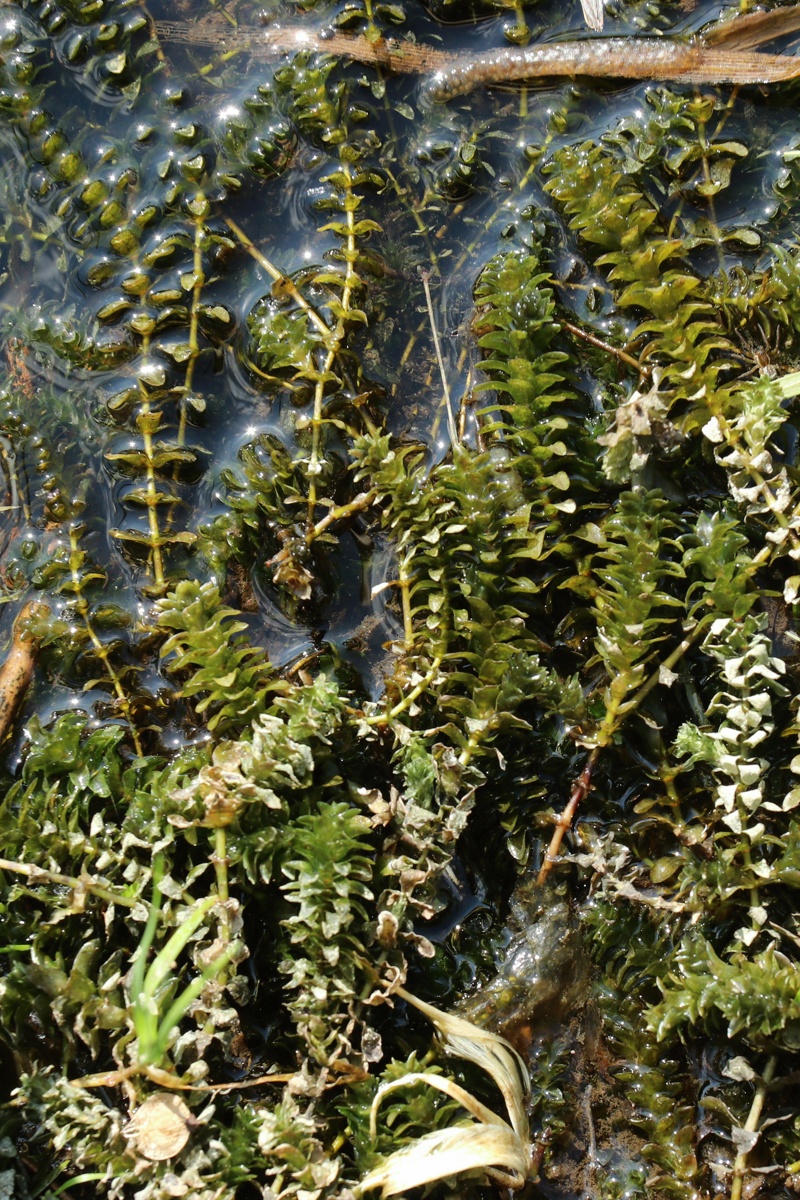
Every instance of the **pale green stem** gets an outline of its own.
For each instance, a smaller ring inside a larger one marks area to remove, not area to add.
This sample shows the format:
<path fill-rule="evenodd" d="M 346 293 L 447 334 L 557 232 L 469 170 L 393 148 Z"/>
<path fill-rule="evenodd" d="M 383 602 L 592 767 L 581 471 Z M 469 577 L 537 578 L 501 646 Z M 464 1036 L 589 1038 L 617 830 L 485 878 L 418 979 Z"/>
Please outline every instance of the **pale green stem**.
<path fill-rule="evenodd" d="M 152 435 L 147 429 L 143 434 L 144 449 L 147 460 L 147 499 L 148 523 L 151 542 L 153 578 L 157 588 L 164 588 L 164 568 L 157 508 L 159 502 L 153 464 L 154 459 Z M 150 409 L 149 404 L 143 406 L 143 411 L 149 415 Z"/>
<path fill-rule="evenodd" d="M 422 679 L 387 713 L 378 714 L 365 718 L 365 723 L 373 725 L 383 725 L 395 719 L 410 707 L 414 702 L 427 688 L 436 677 L 442 662 L 442 655 L 435 657 L 430 669 Z"/>
<path fill-rule="evenodd" d="M 68 887 L 73 890 L 83 890 L 111 903 L 132 908 L 141 902 L 137 899 L 124 896 L 103 885 L 94 882 L 86 878 L 79 878 L 47 870 L 33 865 L 0 858 L 0 871 L 4 870 L 28 877 L 30 883 L 45 882 Z"/>
<path fill-rule="evenodd" d="M 186 434 L 186 399 L 191 395 L 196 362 L 200 352 L 198 335 L 199 323 L 199 311 L 205 279 L 202 267 L 202 240 L 205 227 L 202 219 L 197 218 L 195 222 L 193 265 L 193 282 L 189 332 L 189 355 L 186 366 L 184 385 L 184 394 L 179 407 L 179 424 L 177 442 L 179 446 L 184 446 Z M 194 199 L 204 199 L 201 192 Z"/>
<path fill-rule="evenodd" d="M 612 739 L 616 729 L 620 715 L 619 711 L 631 687 L 630 679 L 631 671 L 624 671 L 612 679 L 609 688 L 609 698 L 602 721 L 598 729 L 594 740 L 597 747 L 607 746 Z"/>
<path fill-rule="evenodd" d="M 437 361 L 442 384 L 444 402 L 446 407 L 448 430 L 452 445 L 457 445 L 459 441 L 453 413 L 451 398 L 432 301 L 428 273 L 424 270 L 421 275 Z"/>
<path fill-rule="evenodd" d="M 96 655 L 100 660 L 117 697 L 121 709 L 128 723 L 137 755 L 142 756 L 143 751 L 138 732 L 134 723 L 130 701 L 111 662 L 107 648 L 97 635 L 89 618 L 89 605 L 83 594 L 82 582 L 78 570 L 83 554 L 80 548 L 76 531 L 72 528 L 69 533 L 70 541 L 70 572 L 76 597 L 75 608 L 80 615 Z"/>
<path fill-rule="evenodd" d="M 160 531 L 157 510 L 158 502 L 158 489 L 155 475 L 152 431 L 154 415 L 150 403 L 144 384 L 140 379 L 139 385 L 140 405 L 141 403 L 139 426 L 142 435 L 144 452 L 146 460 L 146 499 L 151 549 L 151 558 L 154 582 L 158 588 L 164 587 L 164 570 Z M 142 346 L 142 356 L 146 359 L 149 353 L 150 345 L 149 335 L 144 335 Z"/>
<path fill-rule="evenodd" d="M 322 414 L 324 394 L 324 380 L 332 367 L 336 351 L 331 348 L 326 357 L 325 362 L 315 387 L 312 421 L 312 444 L 308 475 L 307 524 L 308 528 L 307 541 L 314 527 L 314 512 L 317 501 L 317 490 L 316 485 L 320 456 L 320 436 L 322 424 Z"/>
<path fill-rule="evenodd" d="M 670 671 L 680 660 L 697 640 L 714 618 L 714 614 L 709 614 L 698 622 L 691 634 L 687 635 L 660 664 L 635 694 L 625 711 L 625 716 L 629 712 L 633 712 L 660 681 L 662 670 Z"/>
<path fill-rule="evenodd" d="M 411 607 L 410 586 L 411 580 L 408 573 L 406 561 L 404 557 L 399 560 L 398 573 L 398 585 L 400 589 L 403 621 L 405 648 L 409 649 L 413 642 L 413 623 Z"/>
<path fill-rule="evenodd" d="M 240 227 L 231 218 L 226 218 L 226 223 L 247 251 L 267 272 L 275 282 L 279 282 L 284 290 L 307 314 L 309 318 L 322 335 L 323 341 L 326 345 L 333 332 L 313 306 L 303 296 L 296 287 L 291 279 L 276 267 L 253 243 Z"/>
<path fill-rule="evenodd" d="M 346 225 L 345 276 L 341 299 L 342 316 L 338 319 L 335 329 L 330 333 L 328 352 L 323 369 L 323 377 L 328 376 L 345 335 L 345 323 L 357 281 L 353 265 L 357 258 L 355 231 L 355 214 L 351 203 L 347 202 L 345 206 Z M 314 509 L 316 505 L 318 468 L 320 460 L 320 450 L 324 383 L 321 378 L 316 385 L 312 421 L 312 443 L 309 467 L 309 483 L 307 524 L 310 530 L 314 525 Z M 352 194 L 351 187 L 352 180 L 349 163 L 341 162 L 342 172 L 346 180 L 345 192 L 348 202 Z"/>
<path fill-rule="evenodd" d="M 220 939 L 224 949 L 228 949 L 231 938 L 231 930 L 230 915 L 227 905 L 229 898 L 229 888 L 226 829 L 221 827 L 214 830 L 214 847 L 213 860 L 217 889 L 217 895 L 220 905 L 218 926 Z M 227 981 L 226 976 L 223 972 L 218 979 L 223 987 Z"/>
<path fill-rule="evenodd" d="M 217 886 L 217 894 L 219 899 L 223 904 L 227 903 L 229 896 L 227 865 L 227 839 L 225 827 L 215 829 L 214 848 L 214 862 Z"/>
<path fill-rule="evenodd" d="M 374 21 L 373 5 L 372 0 L 365 0 L 365 6 L 368 22 L 366 34 L 367 38 L 371 41 L 380 37 L 380 31 Z"/>
<path fill-rule="evenodd" d="M 758 1129 L 768 1086 L 774 1077 L 777 1064 L 777 1057 L 773 1056 L 768 1061 L 756 1088 L 744 1129 L 746 1133 L 755 1134 Z M 749 1151 L 745 1150 L 738 1153 L 734 1163 L 730 1200 L 741 1200 L 743 1180 L 746 1170 Z"/>
<path fill-rule="evenodd" d="M 477 733 L 473 733 L 469 739 L 466 747 L 462 750 L 458 760 L 460 766 L 465 767 L 468 765 L 475 752 L 483 739 Z"/>

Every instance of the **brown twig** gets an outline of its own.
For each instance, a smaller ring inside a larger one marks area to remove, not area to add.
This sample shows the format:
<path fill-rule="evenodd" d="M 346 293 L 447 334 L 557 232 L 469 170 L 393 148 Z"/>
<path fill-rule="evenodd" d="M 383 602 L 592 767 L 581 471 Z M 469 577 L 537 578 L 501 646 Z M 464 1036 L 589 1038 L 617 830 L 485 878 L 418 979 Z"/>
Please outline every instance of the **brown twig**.
<path fill-rule="evenodd" d="M 331 508 L 328 513 L 315 524 L 306 536 L 306 544 L 309 544 L 323 533 L 330 525 L 355 513 L 361 512 L 368 508 L 377 499 L 377 493 L 374 489 L 368 492 L 360 493 L 351 501 L 347 504 Z M 291 550 L 286 546 L 268 560 L 265 565 L 271 567 L 286 561 L 290 556 Z"/>
<path fill-rule="evenodd" d="M 129 1067 L 82 1077 L 77 1079 L 70 1080 L 71 1086 L 87 1089 L 98 1087 L 114 1087 L 136 1076 L 144 1076 L 164 1089 L 173 1090 L 212 1092 L 225 1092 L 259 1086 L 269 1083 L 289 1083 L 297 1073 L 266 1075 L 248 1080 L 221 1084 L 187 1083 L 179 1079 L 169 1072 L 153 1066 L 136 1064 Z"/>
<path fill-rule="evenodd" d="M 15 621 L 10 651 L 0 671 L 0 741 L 5 737 L 17 711 L 29 687 L 33 674 L 38 644 L 26 627 L 30 617 L 36 614 L 37 609 L 45 607 L 28 602 L 23 608 Z"/>
<path fill-rule="evenodd" d="M 754 49 L 779 36 L 785 36 L 800 29 L 800 4 L 794 4 L 786 7 L 738 15 L 730 19 L 719 22 L 703 32 L 703 40 L 710 45 L 725 45 L 728 49 L 743 50 Z"/>
<path fill-rule="evenodd" d="M 581 802 L 591 789 L 592 774 L 600 753 L 600 747 L 596 746 L 592 751 L 581 774 L 575 783 L 568 803 L 557 820 L 551 841 L 537 878 L 537 885 L 544 884 L 557 858 L 564 835 L 571 825 L 576 812 Z"/>
<path fill-rule="evenodd" d="M 450 67 L 433 75 L 428 84 L 428 95 L 432 101 L 444 102 L 469 93 L 479 86 L 493 86 L 539 78 L 577 76 L 648 80 L 669 80 L 688 83 L 730 83 L 753 84 L 786 81 L 800 76 L 800 58 L 782 54 L 765 54 L 710 45 L 701 36 L 687 40 L 647 37 L 631 38 L 585 38 L 571 42 L 539 44 L 519 49 L 502 49 L 472 56 L 462 56 Z"/>
<path fill-rule="evenodd" d="M 641 375 L 650 380 L 651 370 L 626 352 L 613 346 L 594 335 L 569 322 L 561 320 L 560 325 L 566 330 L 590 344 L 612 355 L 621 361 L 635 369 Z"/>

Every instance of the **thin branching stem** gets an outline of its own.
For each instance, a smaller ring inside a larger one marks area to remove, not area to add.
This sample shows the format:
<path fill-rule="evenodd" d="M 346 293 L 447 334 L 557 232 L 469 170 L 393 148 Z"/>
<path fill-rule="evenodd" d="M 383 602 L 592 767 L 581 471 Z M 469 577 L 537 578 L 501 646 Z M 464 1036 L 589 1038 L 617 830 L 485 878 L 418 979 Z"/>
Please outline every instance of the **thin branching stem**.
<path fill-rule="evenodd" d="M 280 283 L 282 289 L 303 309 L 322 336 L 323 342 L 327 342 L 333 332 L 318 311 L 308 301 L 297 288 L 292 280 L 277 267 L 259 250 L 236 222 L 230 218 L 226 218 L 226 223 L 249 254 L 254 258 L 256 262 L 266 270 L 275 283 Z"/>
<path fill-rule="evenodd" d="M 640 361 L 623 350 L 613 346 L 595 335 L 566 320 L 561 320 L 560 323 L 563 329 L 591 345 L 606 352 L 637 371 L 643 377 L 650 380 L 652 371 Z"/>
<path fill-rule="evenodd" d="M 552 868 L 557 860 L 564 835 L 571 825 L 578 807 L 591 789 L 593 772 L 601 752 L 601 747 L 598 745 L 593 748 L 581 774 L 575 783 L 568 803 L 558 818 L 545 856 L 537 878 L 537 884 L 541 886 L 545 883 Z"/>
<path fill-rule="evenodd" d="M 306 543 L 310 545 L 335 522 L 346 518 L 357 513 L 365 511 L 374 503 L 377 497 L 377 492 L 373 489 L 368 492 L 361 493 L 347 504 L 334 507 L 309 530 L 306 536 Z M 276 566 L 290 557 L 290 550 L 284 548 L 267 561 L 266 566 Z"/>
<path fill-rule="evenodd" d="M 90 606 L 83 593 L 83 585 L 79 568 L 82 563 L 84 554 L 79 545 L 78 531 L 73 526 L 70 530 L 70 571 L 74 592 L 77 598 L 74 605 L 84 624 L 85 629 L 97 657 L 101 662 L 116 695 L 119 707 L 128 723 L 136 752 L 140 757 L 143 753 L 142 743 L 134 719 L 131 703 L 120 678 L 112 663 L 108 649 L 98 636 L 90 617 Z"/>
<path fill-rule="evenodd" d="M 69 888 L 78 893 L 90 893 L 112 904 L 133 908 L 142 902 L 138 899 L 126 896 L 102 884 L 98 883 L 88 876 L 76 877 L 38 867 L 33 864 L 18 862 L 6 859 L 0 859 L 0 871 L 7 871 L 27 877 L 31 883 L 45 882 Z"/>

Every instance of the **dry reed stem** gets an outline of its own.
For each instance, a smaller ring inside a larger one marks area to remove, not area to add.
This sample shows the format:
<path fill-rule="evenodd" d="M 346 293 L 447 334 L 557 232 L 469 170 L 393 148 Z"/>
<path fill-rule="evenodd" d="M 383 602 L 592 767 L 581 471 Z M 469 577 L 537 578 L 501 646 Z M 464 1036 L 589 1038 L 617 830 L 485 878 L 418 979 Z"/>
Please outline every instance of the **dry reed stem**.
<path fill-rule="evenodd" d="M 392 72 L 426 75 L 429 99 L 445 101 L 479 87 L 556 76 L 588 76 L 699 83 L 766 84 L 800 77 L 800 59 L 790 55 L 753 53 L 758 46 L 800 29 L 800 3 L 782 9 L 736 17 L 690 37 L 591 37 L 524 47 L 507 47 L 471 55 L 453 55 L 441 49 L 403 39 L 376 39 L 314 29 L 307 24 L 232 28 L 214 17 L 194 24 L 170 21 L 156 22 L 157 35 L 165 41 L 214 46 L 221 54 L 246 53 L 257 59 L 274 60 L 303 50 L 347 58 Z"/>

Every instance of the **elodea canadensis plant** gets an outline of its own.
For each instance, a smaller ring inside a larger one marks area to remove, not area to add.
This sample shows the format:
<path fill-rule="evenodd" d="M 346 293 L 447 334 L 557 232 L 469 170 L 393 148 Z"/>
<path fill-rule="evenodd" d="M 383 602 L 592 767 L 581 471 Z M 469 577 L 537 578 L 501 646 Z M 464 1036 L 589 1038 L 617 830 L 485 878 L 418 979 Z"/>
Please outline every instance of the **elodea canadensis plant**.
<path fill-rule="evenodd" d="M 800 1070 L 800 748 L 798 744 L 800 156 L 793 83 L 761 84 L 793 69 L 794 5 L 739 14 L 617 0 L 604 13 L 610 61 L 706 64 L 683 78 L 602 81 L 558 76 L 499 91 L 545 45 L 598 64 L 601 51 L 582 42 L 582 14 L 541 0 L 214 2 L 179 8 L 130 0 L 6 0 L 0 25 L 0 464 L 2 468 L 0 894 L 0 1197 L 127 1200 L 352 1200 L 377 1196 L 474 1197 L 513 1192 L 606 1200 L 788 1197 L 800 1176 L 800 1122 L 793 1085 Z"/>

